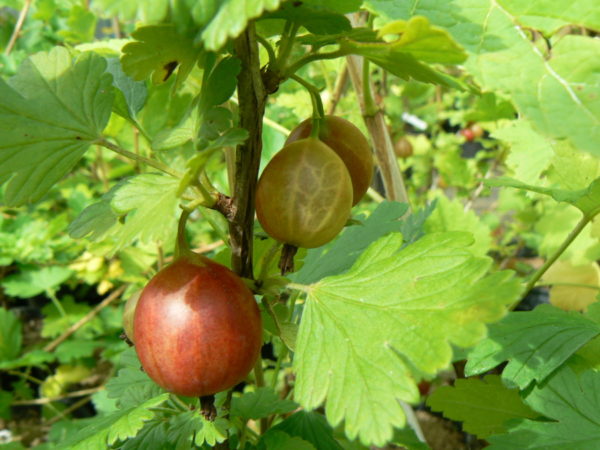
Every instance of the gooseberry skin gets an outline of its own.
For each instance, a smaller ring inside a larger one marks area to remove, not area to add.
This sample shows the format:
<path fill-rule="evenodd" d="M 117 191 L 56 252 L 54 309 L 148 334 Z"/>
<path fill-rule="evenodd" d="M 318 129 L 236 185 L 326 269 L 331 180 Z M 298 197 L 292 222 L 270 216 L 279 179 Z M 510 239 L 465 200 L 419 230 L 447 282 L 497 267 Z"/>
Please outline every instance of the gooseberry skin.
<path fill-rule="evenodd" d="M 373 157 L 369 143 L 363 133 L 353 124 L 349 121 L 340 117 L 328 115 L 322 123 L 319 132 L 319 139 L 336 152 L 344 162 L 350 174 L 353 186 L 353 206 L 359 202 L 370 186 L 374 168 Z M 309 137 L 312 129 L 312 119 L 307 119 L 292 130 L 286 141 L 286 145 L 300 139 Z"/>
<path fill-rule="evenodd" d="M 211 395 L 230 388 L 242 381 L 253 367 L 260 353 L 262 341 L 262 327 L 260 313 L 253 295 L 240 278 L 227 268 L 199 255 L 192 254 L 180 258 L 156 274 L 143 290 L 135 310 L 134 323 L 135 348 L 144 369 L 151 379 L 166 390 L 180 395 L 193 397 Z"/>
<path fill-rule="evenodd" d="M 318 139 L 308 138 L 295 141 L 278 152 L 264 169 L 258 183 L 256 195 L 256 211 L 258 219 L 265 231 L 272 237 L 278 241 L 298 247 L 311 248 L 318 247 L 330 241 L 341 231 L 350 215 L 352 204 L 352 183 L 346 167 L 338 155 L 330 148 Z"/>

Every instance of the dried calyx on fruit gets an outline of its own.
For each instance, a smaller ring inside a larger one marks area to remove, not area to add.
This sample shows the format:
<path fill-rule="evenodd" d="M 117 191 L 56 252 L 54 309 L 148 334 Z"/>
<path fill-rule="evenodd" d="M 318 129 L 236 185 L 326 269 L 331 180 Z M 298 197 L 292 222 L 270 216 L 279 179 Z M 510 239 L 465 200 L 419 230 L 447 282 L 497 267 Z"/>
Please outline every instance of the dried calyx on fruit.
<path fill-rule="evenodd" d="M 297 247 L 311 248 L 320 246 L 330 241 L 341 231 L 350 215 L 353 195 L 352 184 L 348 170 L 340 157 L 327 145 L 315 138 L 308 138 L 295 141 L 287 145 L 273 157 L 262 173 L 258 183 L 256 195 L 256 210 L 258 219 L 265 231 L 276 240 Z"/>
<path fill-rule="evenodd" d="M 351 178 L 353 187 L 353 198 L 352 205 L 358 203 L 370 186 L 374 167 L 372 153 L 367 139 L 357 127 L 348 120 L 335 116 L 327 116 L 320 121 L 319 134 L 319 139 L 332 149 L 342 160 L 346 166 Z M 313 119 L 307 119 L 299 124 L 290 134 L 287 140 L 286 145 L 307 137 L 311 135 Z"/>
<path fill-rule="evenodd" d="M 185 396 L 207 396 L 230 388 L 242 381 L 253 367 L 259 355 L 262 342 L 262 327 L 260 313 L 253 295 L 241 278 L 227 268 L 204 257 L 190 252 L 186 252 L 174 262 L 157 273 L 144 288 L 135 308 L 133 334 L 136 351 L 146 373 L 159 385 L 168 391 Z"/>

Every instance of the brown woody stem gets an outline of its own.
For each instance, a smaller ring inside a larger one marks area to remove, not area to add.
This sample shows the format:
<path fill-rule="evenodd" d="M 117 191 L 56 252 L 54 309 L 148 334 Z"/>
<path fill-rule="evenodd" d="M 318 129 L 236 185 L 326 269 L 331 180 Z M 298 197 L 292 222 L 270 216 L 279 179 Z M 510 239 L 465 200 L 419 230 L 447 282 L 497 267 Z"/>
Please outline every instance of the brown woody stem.
<path fill-rule="evenodd" d="M 235 169 L 235 184 L 233 188 L 231 219 L 229 223 L 233 270 L 243 277 L 253 278 L 252 253 L 255 196 L 262 144 L 262 124 L 267 96 L 261 74 L 254 24 L 251 22 L 245 32 L 235 40 L 235 52 L 242 65 L 238 80 L 238 91 L 240 122 L 240 126 L 248 131 L 249 136 L 245 143 L 238 146 L 236 154 Z"/>

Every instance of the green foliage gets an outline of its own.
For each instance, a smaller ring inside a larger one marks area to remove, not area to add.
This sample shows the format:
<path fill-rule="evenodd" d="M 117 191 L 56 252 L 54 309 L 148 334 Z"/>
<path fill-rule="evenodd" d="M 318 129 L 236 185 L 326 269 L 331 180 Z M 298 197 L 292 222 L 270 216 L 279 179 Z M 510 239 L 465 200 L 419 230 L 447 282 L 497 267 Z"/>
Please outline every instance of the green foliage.
<path fill-rule="evenodd" d="M 427 404 L 435 411 L 443 412 L 444 416 L 463 423 L 465 430 L 481 438 L 486 438 L 494 434 L 500 434 L 507 431 L 506 422 L 512 419 L 535 419 L 538 415 L 525 404 L 519 395 L 519 390 L 506 388 L 499 377 L 495 375 L 488 375 L 483 379 L 461 379 L 456 381 L 454 387 L 446 386 L 439 387 L 428 399 Z"/>
<path fill-rule="evenodd" d="M 72 169 L 93 141 L 97 139 L 108 122 L 113 96 L 110 86 L 111 75 L 105 73 L 106 64 L 103 58 L 91 53 L 84 54 L 73 64 L 67 50 L 57 46 L 52 52 L 36 54 L 22 64 L 18 74 L 7 83 L 0 79 L 0 132 L 4 137 L 4 142 L 0 150 L 0 179 L 10 179 L 3 199 L 7 205 L 18 205 L 38 200 L 61 178 Z"/>
<path fill-rule="evenodd" d="M 21 324 L 17 317 L 10 311 L 0 307 L 0 361 L 10 360 L 15 358 L 20 353 L 22 339 L 21 330 Z"/>
<path fill-rule="evenodd" d="M 5 278 L 1 283 L 7 294 L 15 297 L 28 298 L 48 292 L 54 291 L 59 286 L 67 280 L 73 273 L 69 268 L 57 266 L 51 266 L 49 267 L 30 267 L 17 274 Z"/>
<path fill-rule="evenodd" d="M 208 0 L 204 3 L 212 3 L 214 14 L 201 32 L 201 39 L 206 49 L 210 51 L 218 51 L 228 39 L 237 37 L 245 28 L 249 20 L 253 19 L 261 15 L 262 11 L 271 11 L 277 8 L 280 4 L 282 0 L 258 0 L 251 2 L 247 2 L 244 0 L 225 0 L 217 3 L 215 0 Z M 202 13 L 202 9 L 200 5 L 193 12 Z M 203 25 L 207 22 L 207 18 L 198 22 Z M 199 16 L 195 15 L 196 21 Z"/>
<path fill-rule="evenodd" d="M 488 337 L 477 345 L 470 353 L 465 371 L 469 375 L 483 373 L 505 361 L 509 361 L 502 374 L 503 380 L 524 390 L 533 380 L 541 383 L 583 345 L 600 333 L 600 327 L 598 323 L 574 312 L 565 312 L 547 305 L 542 305 L 530 312 L 512 312 L 501 321 L 490 326 Z"/>
<path fill-rule="evenodd" d="M 270 388 L 264 387 L 252 392 L 245 393 L 240 397 L 233 398 L 231 409 L 231 415 L 247 419 L 258 419 L 275 414 L 284 414 L 293 411 L 297 408 L 297 404 L 292 401 L 279 399 L 276 393 Z"/>
<path fill-rule="evenodd" d="M 519 113 L 534 124 L 535 128 L 549 137 L 568 140 L 575 147 L 600 156 L 597 146 L 599 129 L 596 125 L 600 116 L 599 104 L 593 93 L 598 85 L 597 74 L 600 46 L 596 39 L 584 36 L 569 36 L 557 42 L 552 48 L 551 54 L 545 48 L 541 52 L 522 30 L 513 25 L 520 23 L 521 17 L 517 12 L 530 5 L 516 0 L 509 3 L 517 6 L 514 12 L 503 7 L 502 2 L 496 3 L 481 2 L 477 0 L 460 0 L 456 2 L 439 4 L 434 7 L 426 3 L 421 3 L 412 8 L 409 3 L 398 3 L 385 0 L 367 0 L 366 5 L 387 20 L 409 19 L 411 15 L 424 15 L 434 24 L 450 30 L 452 36 L 466 51 L 469 57 L 465 64 L 466 69 L 484 90 L 505 92 L 510 95 Z M 537 13 L 547 18 L 553 18 L 552 8 L 539 7 L 544 2 L 537 2 Z M 572 72 L 572 63 L 569 59 L 574 51 L 584 63 Z M 583 15 L 592 8 L 592 3 L 584 1 L 582 9 L 572 8 Z M 591 23 L 598 23 L 592 13 Z"/>
<path fill-rule="evenodd" d="M 138 28 L 132 35 L 135 41 L 123 46 L 122 67 L 124 72 L 136 81 L 143 80 L 151 76 L 153 83 L 157 84 L 165 82 L 176 68 L 178 68 L 176 86 L 180 86 L 189 75 L 197 60 L 199 52 L 194 46 L 192 41 L 179 34 L 174 26 L 168 25 L 156 25 Z"/>
<path fill-rule="evenodd" d="M 324 247 L 309 250 L 304 260 L 304 265 L 292 278 L 297 282 L 305 284 L 315 282 L 326 276 L 341 273 L 350 268 L 363 251 L 374 241 L 380 237 L 392 232 L 403 231 L 404 223 L 398 220 L 406 213 L 408 206 L 392 202 L 384 202 L 378 206 L 372 214 L 362 222 L 346 229 L 340 238 Z"/>
<path fill-rule="evenodd" d="M 504 449 L 525 448 L 530 449 L 567 448 L 577 450 L 583 450 L 597 447 L 600 437 L 598 398 L 595 394 L 599 389 L 600 377 L 597 372 L 589 371 L 577 376 L 567 365 L 558 371 L 547 383 L 535 386 L 525 400 L 526 404 L 534 410 L 547 417 L 549 421 L 536 421 L 523 419 L 517 422 L 513 422 L 509 428 L 508 433 L 490 437 L 490 449 Z"/>
<path fill-rule="evenodd" d="M 597 261 L 600 257 L 599 46 L 600 11 L 593 0 L 575 0 L 568 5 L 542 0 L 456 0 L 452 2 L 402 2 L 386 0 L 258 0 L 95 1 L 41 0 L 31 3 L 23 24 L 17 20 L 24 1 L 0 1 L 0 380 L 0 415 L 22 440 L 1 447 L 26 448 L 35 435 L 47 440 L 36 449 L 73 448 L 174 449 L 223 445 L 232 449 L 358 449 L 394 444 L 415 450 L 429 449 L 407 403 L 424 402 L 497 448 L 597 448 L 600 437 L 597 399 L 600 335 Z M 178 219 L 183 207 L 192 211 L 181 235 L 194 249 L 238 270 L 252 260 L 255 280 L 246 280 L 262 309 L 266 355 L 237 392 L 216 394 L 216 420 L 202 417 L 199 400 L 166 393 L 145 374 L 134 350 L 121 340 L 123 302 L 172 258 Z M 282 275 L 278 265 L 281 246 L 252 226 L 254 174 L 281 148 L 289 131 L 308 116 L 319 114 L 319 95 L 325 108 L 356 123 L 378 150 L 378 170 L 369 194 L 355 207 L 342 234 L 323 248 L 297 251 L 295 272 Z M 413 146 L 413 154 L 393 162 L 381 157 L 383 147 L 402 138 Z M 381 200 L 397 162 L 406 190 L 397 187 L 403 203 Z M 344 82 L 348 54 L 365 57 L 362 87 L 350 63 L 350 82 Z M 463 358 L 468 376 L 495 370 L 499 375 L 456 380 L 451 366 Z M 77 406 L 86 402 L 90 387 L 96 416 L 80 420 Z M 49 431 L 21 421 L 30 408 L 40 412 Z M 579 302 L 555 302 L 563 294 L 584 301 L 587 312 L 562 312 Z M 548 289 L 551 303 L 529 311 L 507 312 L 545 302 Z"/>
<path fill-rule="evenodd" d="M 292 437 L 300 437 L 304 440 L 309 442 L 318 450 L 339 450 L 342 446 L 333 438 L 333 430 L 322 415 L 317 413 L 304 411 L 298 411 L 272 428 L 276 430 L 282 431 Z"/>
<path fill-rule="evenodd" d="M 473 345 L 486 334 L 483 323 L 497 320 L 504 314 L 506 305 L 519 296 L 520 287 L 510 274 L 499 272 L 485 278 L 489 260 L 475 257 L 465 248 L 473 241 L 468 235 L 462 233 L 429 234 L 402 250 L 402 235 L 392 234 L 380 239 L 366 249 L 348 272 L 342 275 L 326 278 L 306 288 L 308 296 L 297 340 L 297 352 L 305 356 L 293 362 L 297 373 L 296 398 L 305 408 L 315 408 L 325 401 L 327 418 L 334 426 L 345 419 L 345 429 L 350 439 L 359 436 L 362 442 L 382 444 L 391 438 L 393 426 L 404 426 L 404 415 L 398 401 L 414 402 L 417 398 L 416 379 L 446 367 L 450 362 L 452 354 L 450 343 L 465 347 Z M 316 381 L 327 373 L 327 382 Z M 366 413 L 357 416 L 358 409 Z"/>
<path fill-rule="evenodd" d="M 105 449 L 107 445 L 111 445 L 119 441 L 136 435 L 143 426 L 143 423 L 153 418 L 156 414 L 150 409 L 160 405 L 167 400 L 168 394 L 165 393 L 152 398 L 135 407 L 131 407 L 97 419 L 91 424 L 83 428 L 73 436 L 66 440 L 62 445 L 63 448 L 79 449 Z"/>

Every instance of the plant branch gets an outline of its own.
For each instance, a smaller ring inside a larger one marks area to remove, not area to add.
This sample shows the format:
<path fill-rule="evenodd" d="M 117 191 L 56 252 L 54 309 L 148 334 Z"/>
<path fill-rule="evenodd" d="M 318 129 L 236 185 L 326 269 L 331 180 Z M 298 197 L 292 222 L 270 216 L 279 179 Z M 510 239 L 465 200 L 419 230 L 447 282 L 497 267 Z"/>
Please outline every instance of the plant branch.
<path fill-rule="evenodd" d="M 26 0 L 22 9 L 21 10 L 14 29 L 6 48 L 4 53 L 7 57 L 10 54 L 15 45 L 25 21 L 27 15 L 32 3 L 32 0 Z"/>
<path fill-rule="evenodd" d="M 313 112 L 311 132 L 310 136 L 314 138 L 319 139 L 322 123 L 325 117 L 324 109 L 320 93 L 317 87 L 298 76 L 292 74 L 290 77 L 292 79 L 304 87 L 310 93 L 313 108 Z"/>
<path fill-rule="evenodd" d="M 272 65 L 271 66 L 276 64 L 277 57 L 273 48 L 266 38 L 264 38 L 258 34 L 256 34 L 256 39 L 262 46 L 267 52 L 269 60 L 269 65 Z"/>
<path fill-rule="evenodd" d="M 124 149 L 121 147 L 110 142 L 103 138 L 102 138 L 94 142 L 116 153 L 138 162 L 146 164 L 174 177 L 179 179 L 183 177 L 183 175 L 164 164 L 158 161 L 147 158 Z"/>
<path fill-rule="evenodd" d="M 123 285 L 114 291 L 77 322 L 71 326 L 57 338 L 44 347 L 43 350 L 47 352 L 52 352 L 63 342 L 70 336 L 96 316 L 104 308 L 121 296 L 121 295 L 126 289 L 127 285 Z"/>
<path fill-rule="evenodd" d="M 363 71 L 364 57 L 349 55 L 347 59 L 350 77 L 359 101 L 364 121 L 371 137 L 380 170 L 383 180 L 387 199 L 406 203 L 410 206 L 402 174 L 399 169 L 389 131 L 385 121 L 384 112 L 378 108 L 374 111 L 369 111 L 367 100 L 374 97 L 370 80 L 365 80 L 365 75 Z M 351 17 L 355 27 L 360 25 L 355 17 Z"/>
<path fill-rule="evenodd" d="M 589 222 L 593 219 L 594 215 L 584 215 L 584 217 L 580 220 L 576 226 L 569 234 L 560 246 L 545 262 L 533 275 L 526 284 L 524 294 L 523 292 L 522 299 L 526 296 L 546 272 L 563 253 L 582 231 Z"/>
<path fill-rule="evenodd" d="M 348 54 L 347 51 L 340 49 L 332 52 L 322 53 L 311 53 L 307 55 L 302 57 L 296 61 L 291 64 L 285 71 L 284 75 L 284 79 L 288 78 L 297 71 L 305 65 L 313 61 L 328 59 L 333 59 L 345 56 Z"/>
<path fill-rule="evenodd" d="M 383 112 L 378 109 L 373 115 L 366 107 L 363 86 L 363 75 L 362 70 L 363 58 L 356 56 L 348 56 L 347 58 L 350 76 L 356 93 L 358 97 L 363 115 L 363 119 L 367 127 L 373 144 L 379 167 L 383 179 L 387 200 L 409 203 L 407 194 L 402 175 L 400 171 L 396 160 L 392 142 L 385 120 Z M 371 92 L 372 88 L 369 82 L 368 88 Z"/>
<path fill-rule="evenodd" d="M 343 94 L 346 89 L 348 80 L 348 67 L 345 63 L 342 70 L 339 74 L 336 80 L 334 90 L 331 98 L 328 105 L 327 112 L 328 115 L 333 115 L 340 100 Z"/>
<path fill-rule="evenodd" d="M 235 185 L 233 187 L 231 218 L 229 222 L 230 240 L 232 255 L 232 268 L 239 275 L 246 278 L 253 278 L 252 256 L 253 246 L 253 232 L 255 208 L 255 196 L 262 146 L 262 126 L 267 96 L 261 73 L 254 24 L 250 22 L 245 32 L 236 39 L 234 45 L 236 54 L 241 61 L 242 65 L 238 80 L 238 95 L 240 119 L 240 126 L 248 131 L 249 136 L 245 143 L 239 145 L 236 151 Z"/>

